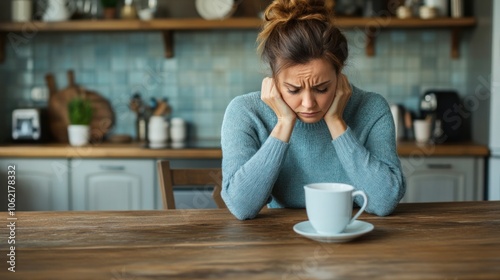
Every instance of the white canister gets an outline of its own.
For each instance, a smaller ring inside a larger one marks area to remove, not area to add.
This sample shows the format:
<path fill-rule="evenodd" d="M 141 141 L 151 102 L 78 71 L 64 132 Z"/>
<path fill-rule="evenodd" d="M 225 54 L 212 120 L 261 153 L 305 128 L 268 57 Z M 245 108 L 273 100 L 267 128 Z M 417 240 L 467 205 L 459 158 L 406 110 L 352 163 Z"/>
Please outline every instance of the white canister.
<path fill-rule="evenodd" d="M 424 2 L 424 6 L 427 6 L 436 8 L 437 12 L 437 16 L 442 17 L 447 17 L 448 15 L 448 4 L 449 0 L 425 0 Z"/>
<path fill-rule="evenodd" d="M 170 131 L 170 137 L 173 143 L 174 142 L 179 143 L 179 142 L 183 142 L 186 140 L 187 132 L 186 125 L 185 121 L 181 118 L 172 118 L 170 124 L 171 124 Z"/>
<path fill-rule="evenodd" d="M 15 22 L 27 22 L 32 20 L 32 6 L 33 8 L 32 0 L 13 0 L 12 3 L 12 21 Z"/>
<path fill-rule="evenodd" d="M 167 146 L 168 134 L 168 126 L 169 128 L 168 122 L 166 122 L 163 116 L 150 116 L 148 124 L 148 132 L 149 148 L 163 148 Z"/>

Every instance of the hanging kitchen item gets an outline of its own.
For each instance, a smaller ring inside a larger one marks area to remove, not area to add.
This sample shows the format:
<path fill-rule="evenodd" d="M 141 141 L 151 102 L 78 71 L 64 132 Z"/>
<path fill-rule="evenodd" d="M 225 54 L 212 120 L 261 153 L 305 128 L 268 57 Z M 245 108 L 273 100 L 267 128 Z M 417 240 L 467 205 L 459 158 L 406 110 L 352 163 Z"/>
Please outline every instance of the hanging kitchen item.
<path fill-rule="evenodd" d="M 108 100 L 107 100 L 97 93 L 86 89 L 75 84 L 73 71 L 68 71 L 68 82 L 69 86 L 65 89 L 58 91 L 55 80 L 52 74 L 47 74 L 46 79 L 47 85 L 50 93 L 48 105 L 49 125 L 49 129 L 55 142 L 68 143 L 68 137 L 67 128 L 69 124 L 69 119 L 67 110 L 67 106 L 70 100 L 77 96 L 83 96 L 91 102 L 93 111 L 92 120 L 90 126 L 91 134 L 90 138 L 91 142 L 101 142 L 106 135 L 113 126 L 115 119 L 114 113 Z"/>

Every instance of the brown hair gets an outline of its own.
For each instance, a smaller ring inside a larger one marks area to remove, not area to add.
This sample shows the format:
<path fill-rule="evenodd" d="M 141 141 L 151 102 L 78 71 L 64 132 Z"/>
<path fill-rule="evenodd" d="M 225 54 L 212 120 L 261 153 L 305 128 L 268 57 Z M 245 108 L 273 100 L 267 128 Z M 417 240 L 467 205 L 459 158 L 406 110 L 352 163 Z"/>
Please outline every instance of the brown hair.
<path fill-rule="evenodd" d="M 265 12 L 265 22 L 263 27 L 257 38 L 258 45 L 258 51 L 264 61 L 270 65 L 273 76 L 276 76 L 280 70 L 289 66 L 306 63 L 314 59 L 325 59 L 331 63 L 337 73 L 344 67 L 348 54 L 347 39 L 335 25 L 333 21 L 333 9 L 325 7 L 325 0 L 274 0 L 267 8 Z"/>

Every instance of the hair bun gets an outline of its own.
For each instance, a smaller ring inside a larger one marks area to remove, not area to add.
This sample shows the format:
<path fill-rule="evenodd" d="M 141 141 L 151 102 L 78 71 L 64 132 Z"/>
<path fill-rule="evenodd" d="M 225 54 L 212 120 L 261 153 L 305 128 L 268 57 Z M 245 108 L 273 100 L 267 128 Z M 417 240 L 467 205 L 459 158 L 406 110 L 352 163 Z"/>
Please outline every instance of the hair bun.
<path fill-rule="evenodd" d="M 275 21 L 283 23 L 295 20 L 303 20 L 314 19 L 322 21 L 330 21 L 332 18 L 332 11 L 325 6 L 325 0 L 275 0 L 268 7 L 265 12 L 265 21 Z"/>

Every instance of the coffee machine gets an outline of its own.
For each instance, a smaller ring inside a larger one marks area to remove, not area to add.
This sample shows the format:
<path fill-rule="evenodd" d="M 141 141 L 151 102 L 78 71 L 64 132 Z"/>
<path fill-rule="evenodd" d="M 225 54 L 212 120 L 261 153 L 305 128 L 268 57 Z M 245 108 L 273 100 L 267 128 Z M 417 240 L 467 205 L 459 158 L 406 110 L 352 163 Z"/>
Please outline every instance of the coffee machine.
<path fill-rule="evenodd" d="M 432 123 L 432 127 L 431 136 L 434 143 L 439 144 L 447 142 L 454 142 L 467 140 L 468 136 L 467 129 L 467 123 L 470 113 L 466 111 L 457 92 L 450 90 L 427 90 L 422 96 L 420 102 L 420 117 L 426 119 L 431 119 Z"/>

